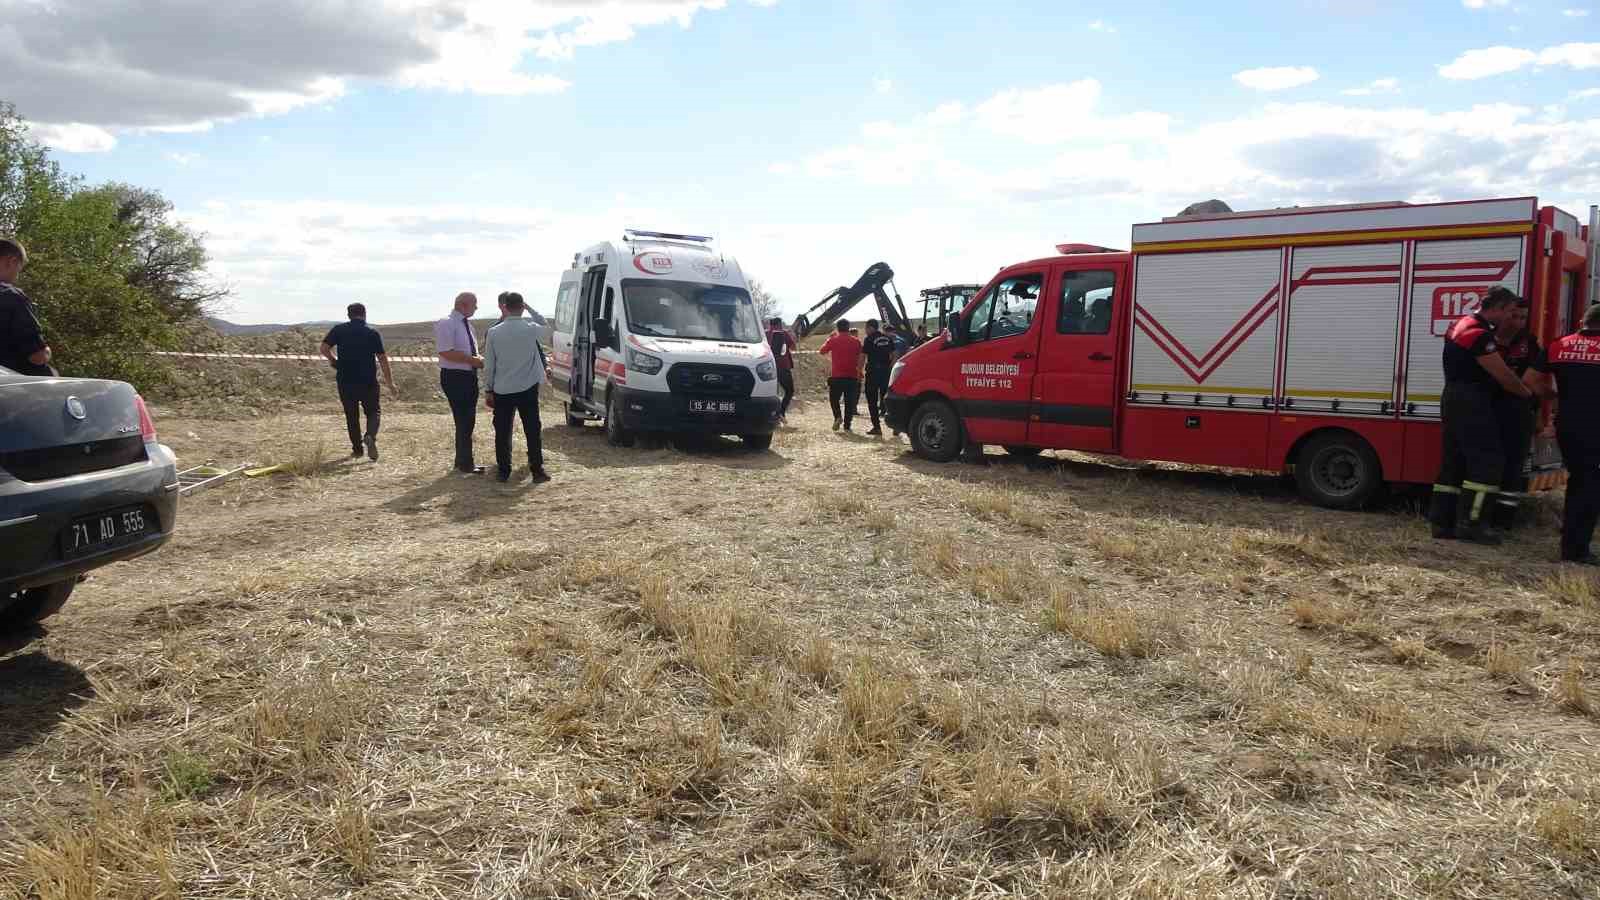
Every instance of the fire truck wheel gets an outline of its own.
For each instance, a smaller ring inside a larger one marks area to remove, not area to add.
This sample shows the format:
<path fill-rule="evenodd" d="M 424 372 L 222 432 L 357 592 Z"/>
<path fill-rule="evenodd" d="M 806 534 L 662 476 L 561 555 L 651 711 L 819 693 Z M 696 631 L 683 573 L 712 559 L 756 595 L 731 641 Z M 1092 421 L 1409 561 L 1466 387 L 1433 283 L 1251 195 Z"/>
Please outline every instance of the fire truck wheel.
<path fill-rule="evenodd" d="M 570 404 L 564 404 L 563 407 L 565 414 L 565 422 L 568 427 L 581 428 L 585 425 L 585 418 L 579 415 L 574 415 L 571 408 Z"/>
<path fill-rule="evenodd" d="M 607 442 L 613 446 L 624 447 L 632 447 L 635 440 L 634 434 L 623 425 L 620 393 L 613 392 L 608 395 L 605 429 Z"/>
<path fill-rule="evenodd" d="M 944 463 L 954 460 L 961 452 L 965 442 L 958 416 L 950 404 L 942 400 L 929 400 L 921 405 L 914 414 L 910 428 L 910 438 L 913 449 L 919 455 L 931 461 Z"/>
<path fill-rule="evenodd" d="M 1296 459 L 1295 476 L 1301 495 L 1320 506 L 1336 509 L 1356 509 L 1362 507 L 1382 484 L 1381 470 L 1377 456 L 1365 440 L 1349 432 L 1330 432 L 1312 438 L 1301 449 Z"/>
<path fill-rule="evenodd" d="M 1005 445 L 1003 448 L 1008 455 L 1024 458 L 1030 458 L 1038 456 L 1042 452 L 1042 448 L 1014 445 Z"/>

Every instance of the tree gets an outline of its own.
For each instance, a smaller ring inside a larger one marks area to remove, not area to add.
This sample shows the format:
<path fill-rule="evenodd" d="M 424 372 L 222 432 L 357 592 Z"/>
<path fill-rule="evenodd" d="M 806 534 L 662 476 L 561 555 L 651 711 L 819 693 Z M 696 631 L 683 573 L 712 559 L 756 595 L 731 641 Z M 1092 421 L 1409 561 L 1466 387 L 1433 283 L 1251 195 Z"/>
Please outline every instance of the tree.
<path fill-rule="evenodd" d="M 186 225 L 171 220 L 173 205 L 157 192 L 124 184 L 112 183 L 95 190 L 109 195 L 117 204 L 116 216 L 125 233 L 131 260 L 125 275 L 130 285 L 146 292 L 172 323 L 185 322 L 211 312 L 229 291 L 211 282 L 207 272 L 209 258 L 199 237 Z"/>
<path fill-rule="evenodd" d="M 171 219 L 172 205 L 155 192 L 120 184 L 86 187 L 79 179 L 64 175 L 42 146 L 28 136 L 26 125 L 9 104 L 0 103 L 0 234 L 17 237 L 29 251 L 29 261 L 18 283 L 34 300 L 46 338 L 55 354 L 52 363 L 66 375 L 115 378 L 146 387 L 166 379 L 167 367 L 147 351 L 173 347 L 180 325 L 191 321 L 226 293 L 205 278 L 206 254 L 198 236 Z"/>
<path fill-rule="evenodd" d="M 746 278 L 750 294 L 757 313 L 764 326 L 772 318 L 781 316 L 779 301 L 770 294 L 759 280 L 752 278 Z"/>

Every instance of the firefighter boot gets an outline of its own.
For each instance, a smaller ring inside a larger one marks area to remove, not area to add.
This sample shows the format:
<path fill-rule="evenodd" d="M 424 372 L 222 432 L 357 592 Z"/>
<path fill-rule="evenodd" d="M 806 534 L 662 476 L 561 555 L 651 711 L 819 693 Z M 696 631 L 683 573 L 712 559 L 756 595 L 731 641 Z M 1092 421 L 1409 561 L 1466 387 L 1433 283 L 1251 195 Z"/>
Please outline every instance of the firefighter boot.
<path fill-rule="evenodd" d="M 1503 533 L 1509 533 L 1514 529 L 1519 512 L 1519 501 L 1517 495 L 1501 493 L 1493 496 L 1490 502 L 1489 524 L 1497 531 Z"/>
<path fill-rule="evenodd" d="M 1455 540 L 1456 532 L 1457 509 L 1459 504 L 1460 489 L 1454 486 L 1434 484 L 1431 499 L 1428 517 L 1431 523 L 1433 539 Z"/>
<path fill-rule="evenodd" d="M 1502 544 L 1502 538 L 1488 527 L 1487 518 L 1490 497 L 1498 491 L 1498 487 L 1471 482 L 1464 482 L 1457 506 L 1457 518 L 1455 532 L 1458 539 L 1489 546 Z"/>

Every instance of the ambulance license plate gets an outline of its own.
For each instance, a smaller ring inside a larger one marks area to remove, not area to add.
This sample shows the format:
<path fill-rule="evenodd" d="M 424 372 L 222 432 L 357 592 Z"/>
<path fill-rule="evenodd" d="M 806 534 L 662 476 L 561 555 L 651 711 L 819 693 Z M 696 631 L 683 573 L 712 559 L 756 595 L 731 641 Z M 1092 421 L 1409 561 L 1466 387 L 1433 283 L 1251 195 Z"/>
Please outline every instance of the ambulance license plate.
<path fill-rule="evenodd" d="M 731 414 L 736 412 L 736 403 L 733 401 L 689 400 L 689 407 L 691 412 L 700 413 L 718 413 Z"/>

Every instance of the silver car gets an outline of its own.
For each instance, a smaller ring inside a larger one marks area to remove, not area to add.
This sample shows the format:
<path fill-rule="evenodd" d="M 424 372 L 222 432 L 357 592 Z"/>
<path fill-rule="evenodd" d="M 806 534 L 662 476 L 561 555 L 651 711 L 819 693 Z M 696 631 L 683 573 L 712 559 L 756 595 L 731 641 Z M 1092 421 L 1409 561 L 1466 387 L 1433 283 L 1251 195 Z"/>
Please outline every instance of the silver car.
<path fill-rule="evenodd" d="M 155 551 L 169 539 L 175 527 L 179 485 L 173 451 L 158 442 L 154 425 L 142 397 L 127 383 L 107 380 L 22 376 L 0 367 L 0 632 L 33 624 L 58 611 L 88 571 Z"/>

